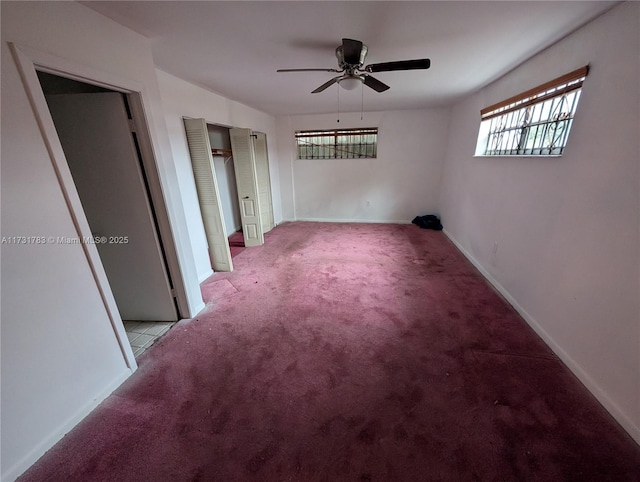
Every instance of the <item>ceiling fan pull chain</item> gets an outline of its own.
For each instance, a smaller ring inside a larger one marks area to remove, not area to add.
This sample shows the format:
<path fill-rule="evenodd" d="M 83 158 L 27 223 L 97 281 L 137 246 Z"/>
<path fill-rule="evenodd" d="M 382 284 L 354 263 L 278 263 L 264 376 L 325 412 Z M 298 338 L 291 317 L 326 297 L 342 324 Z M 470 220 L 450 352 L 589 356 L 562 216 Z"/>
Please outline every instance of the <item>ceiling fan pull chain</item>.
<path fill-rule="evenodd" d="M 361 122 L 363 119 L 364 101 L 364 84 L 362 81 L 361 90 Z"/>
<path fill-rule="evenodd" d="M 340 89 L 338 85 L 336 89 L 337 91 L 337 121 L 339 124 L 340 120 Z"/>

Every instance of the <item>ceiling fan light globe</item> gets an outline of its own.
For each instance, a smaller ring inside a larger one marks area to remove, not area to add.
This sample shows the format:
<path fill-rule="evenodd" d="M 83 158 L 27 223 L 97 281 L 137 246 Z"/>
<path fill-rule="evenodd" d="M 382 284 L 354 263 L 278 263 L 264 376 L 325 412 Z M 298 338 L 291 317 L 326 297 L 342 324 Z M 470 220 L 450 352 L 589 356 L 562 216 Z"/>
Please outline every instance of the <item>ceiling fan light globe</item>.
<path fill-rule="evenodd" d="M 339 82 L 340 87 L 341 87 L 346 90 L 354 90 L 361 85 L 362 81 L 359 77 L 355 77 L 351 78 L 341 79 Z"/>

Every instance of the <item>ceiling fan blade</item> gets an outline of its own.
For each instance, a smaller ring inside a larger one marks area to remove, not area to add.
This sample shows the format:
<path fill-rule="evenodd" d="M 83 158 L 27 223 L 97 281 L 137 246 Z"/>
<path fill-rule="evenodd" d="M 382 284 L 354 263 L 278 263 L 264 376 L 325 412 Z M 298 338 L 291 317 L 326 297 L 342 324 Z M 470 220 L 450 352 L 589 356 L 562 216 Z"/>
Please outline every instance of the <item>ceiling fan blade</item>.
<path fill-rule="evenodd" d="M 312 71 L 331 72 L 342 72 L 341 70 L 333 69 L 310 68 L 309 68 L 305 68 L 301 69 L 278 69 L 277 72 L 301 72 Z"/>
<path fill-rule="evenodd" d="M 369 75 L 363 75 L 364 79 L 363 81 L 365 85 L 377 91 L 378 92 L 383 92 L 389 89 L 390 87 L 382 82 Z"/>
<path fill-rule="evenodd" d="M 356 65 L 360 64 L 360 57 L 363 46 L 362 42 L 357 40 L 342 38 L 342 45 L 344 61 L 346 64 Z"/>
<path fill-rule="evenodd" d="M 321 92 L 325 90 L 330 86 L 337 82 L 338 80 L 342 78 L 342 76 L 338 76 L 333 78 L 319 87 L 315 89 L 312 93 L 317 93 Z"/>
<path fill-rule="evenodd" d="M 391 71 L 414 70 L 419 70 L 428 69 L 430 66 L 430 59 L 417 59 L 415 60 L 408 60 L 373 64 L 367 65 L 364 70 L 367 72 L 382 72 Z"/>

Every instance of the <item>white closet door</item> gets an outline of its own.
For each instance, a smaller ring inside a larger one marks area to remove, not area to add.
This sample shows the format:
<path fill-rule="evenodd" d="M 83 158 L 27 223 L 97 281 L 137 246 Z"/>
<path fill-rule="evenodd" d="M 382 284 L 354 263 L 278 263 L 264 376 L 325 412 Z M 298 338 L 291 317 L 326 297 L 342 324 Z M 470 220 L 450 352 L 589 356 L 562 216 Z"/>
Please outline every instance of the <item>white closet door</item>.
<path fill-rule="evenodd" d="M 269 232 L 274 226 L 274 222 L 271 190 L 269 168 L 266 137 L 265 133 L 256 133 L 253 141 L 254 147 L 258 191 L 261 216 L 261 222 L 263 233 Z"/>
<path fill-rule="evenodd" d="M 233 267 L 224 220 L 217 181 L 215 174 L 212 153 L 205 119 L 183 119 L 187 138 L 199 202 L 213 269 L 217 271 L 232 271 Z"/>
<path fill-rule="evenodd" d="M 96 246 L 122 319 L 134 321 L 177 321 L 177 315 L 170 284 L 140 166 L 122 94 L 110 92 L 101 93 L 48 95 L 47 102 L 87 219 L 93 235 L 107 237 L 107 243 Z"/>
<path fill-rule="evenodd" d="M 263 245 L 264 237 L 261 221 L 261 213 L 258 194 L 256 167 L 253 144 L 251 138 L 252 132 L 248 129 L 242 129 L 234 128 L 229 131 L 231 141 L 241 215 L 244 240 L 247 247 Z"/>

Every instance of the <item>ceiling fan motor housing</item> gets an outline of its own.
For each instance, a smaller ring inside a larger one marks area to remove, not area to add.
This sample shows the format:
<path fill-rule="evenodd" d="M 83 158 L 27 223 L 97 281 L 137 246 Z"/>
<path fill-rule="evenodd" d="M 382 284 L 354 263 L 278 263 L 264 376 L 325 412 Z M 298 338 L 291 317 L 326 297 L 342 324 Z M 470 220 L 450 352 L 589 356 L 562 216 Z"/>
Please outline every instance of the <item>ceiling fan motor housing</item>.
<path fill-rule="evenodd" d="M 341 45 L 337 47 L 335 53 L 338 60 L 339 65 L 340 69 L 342 69 L 348 72 L 350 71 L 352 72 L 357 69 L 360 69 L 364 64 L 368 50 L 368 47 L 364 44 L 362 44 L 358 64 L 349 64 L 345 62 L 344 57 L 344 53 L 343 46 Z"/>

